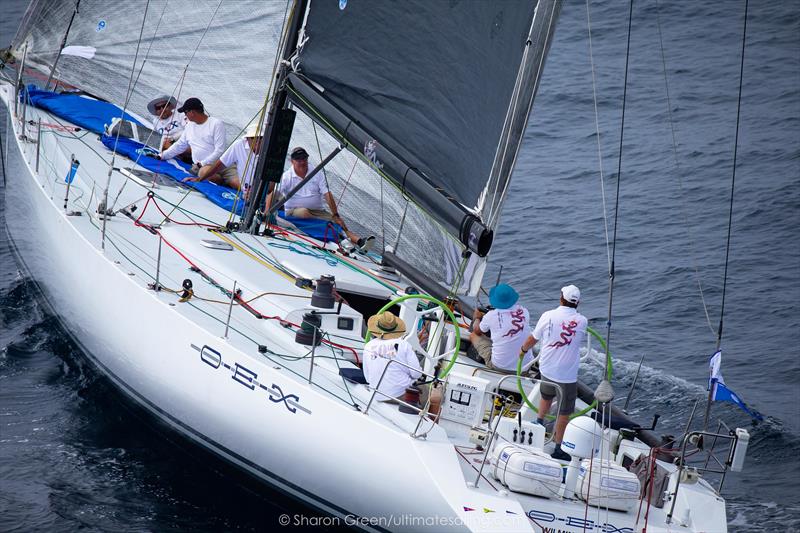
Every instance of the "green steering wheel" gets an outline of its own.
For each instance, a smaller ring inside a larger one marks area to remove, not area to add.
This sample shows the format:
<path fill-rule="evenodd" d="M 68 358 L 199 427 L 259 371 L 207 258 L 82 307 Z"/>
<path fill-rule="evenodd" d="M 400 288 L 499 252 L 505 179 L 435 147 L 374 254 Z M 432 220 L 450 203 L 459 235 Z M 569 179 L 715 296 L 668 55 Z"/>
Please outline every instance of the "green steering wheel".
<path fill-rule="evenodd" d="M 587 326 L 587 333 L 597 339 L 607 354 L 607 368 L 608 366 L 607 378 L 610 382 L 613 372 L 611 355 L 608 351 L 605 339 L 595 330 Z M 527 406 L 538 414 L 538 410 L 529 400 L 523 388 L 521 379 L 522 363 L 523 359 L 520 357 L 517 366 L 517 378 L 518 390 Z M 570 419 L 580 416 L 585 414 L 597 406 L 597 400 L 594 400 L 590 405 L 583 409 L 570 415 Z M 546 418 L 555 420 L 555 416 L 547 414 Z"/>
<path fill-rule="evenodd" d="M 432 302 L 438 305 L 446 314 L 452 323 L 457 326 L 457 320 L 451 309 L 443 302 L 431 296 L 424 294 L 410 294 L 396 298 L 385 305 L 378 311 L 378 315 L 390 309 L 396 305 L 410 299 L 418 299 Z M 461 340 L 459 333 L 455 337 L 455 345 L 452 357 L 447 365 L 438 377 L 443 379 L 451 370 L 455 363 L 459 353 Z M 369 341 L 372 333 L 368 331 L 365 337 L 365 342 Z"/>

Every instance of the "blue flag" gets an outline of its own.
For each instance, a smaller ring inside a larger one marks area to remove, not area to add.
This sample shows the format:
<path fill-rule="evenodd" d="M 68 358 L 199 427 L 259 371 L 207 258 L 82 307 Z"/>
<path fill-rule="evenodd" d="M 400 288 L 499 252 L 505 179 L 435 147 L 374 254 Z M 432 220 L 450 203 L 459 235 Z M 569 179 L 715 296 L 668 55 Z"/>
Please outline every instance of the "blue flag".
<path fill-rule="evenodd" d="M 746 412 L 753 418 L 759 421 L 763 421 L 763 416 L 755 410 L 748 407 L 744 401 L 735 393 L 725 385 L 721 372 L 721 351 L 717 351 L 709 360 L 710 377 L 707 391 L 712 390 L 711 398 L 715 401 L 726 401 L 734 404 Z"/>

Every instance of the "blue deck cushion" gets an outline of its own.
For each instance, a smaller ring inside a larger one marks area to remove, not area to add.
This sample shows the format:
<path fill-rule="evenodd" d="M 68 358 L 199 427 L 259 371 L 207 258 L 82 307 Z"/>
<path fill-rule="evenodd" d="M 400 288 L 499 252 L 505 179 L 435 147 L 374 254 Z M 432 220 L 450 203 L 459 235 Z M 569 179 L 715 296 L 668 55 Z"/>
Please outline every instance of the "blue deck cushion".
<path fill-rule="evenodd" d="M 61 94 L 40 89 L 36 85 L 30 84 L 26 89 L 29 103 L 37 107 L 45 110 L 78 126 L 98 134 L 102 134 L 106 125 L 111 124 L 113 119 L 121 117 L 137 124 L 142 125 L 140 121 L 127 113 L 123 114 L 121 109 L 113 104 L 73 94 Z"/>
<path fill-rule="evenodd" d="M 188 171 L 189 165 L 176 159 L 164 161 L 140 154 L 145 145 L 132 139 L 102 135 L 102 143 L 112 151 L 116 144 L 116 152 L 136 161 L 138 165 L 151 171 L 171 177 L 177 181 L 181 181 L 185 178 L 192 176 Z M 245 209 L 245 203 L 240 200 L 236 201 L 237 191 L 208 181 L 186 182 L 184 184 L 200 192 L 215 204 L 228 211 L 232 210 L 235 202 L 237 215 L 242 216 Z M 303 233 L 313 238 L 336 242 L 343 229 L 339 225 L 318 219 L 305 219 L 287 216 L 280 210 L 279 216 L 292 223 Z"/>
<path fill-rule="evenodd" d="M 181 181 L 185 178 L 193 176 L 188 171 L 189 165 L 176 159 L 164 161 L 145 155 L 140 155 L 140 151 L 146 146 L 141 143 L 128 138 L 103 135 L 101 139 L 104 145 L 111 150 L 116 148 L 116 152 L 127 157 L 148 170 L 171 177 L 177 181 Z M 215 204 L 230 212 L 236 203 L 236 214 L 242 216 L 244 209 L 244 201 L 236 201 L 237 191 L 208 181 L 186 182 L 184 184 L 197 190 Z"/>
<path fill-rule="evenodd" d="M 121 137 L 117 138 L 104 134 L 105 126 L 121 116 L 137 124 L 142 123 L 113 104 L 73 94 L 61 94 L 40 89 L 34 85 L 29 85 L 26 90 L 29 103 L 45 110 L 78 126 L 101 135 L 101 140 L 107 148 L 127 157 L 145 169 L 171 177 L 179 182 L 190 175 L 188 165 L 178 160 L 162 161 L 141 153 L 145 145 L 132 139 Z M 200 192 L 212 202 L 229 212 L 236 206 L 236 214 L 242 216 L 246 204 L 237 198 L 237 191 L 206 181 L 201 182 L 188 182 L 184 184 Z M 336 241 L 343 230 L 339 225 L 316 219 L 303 219 L 285 216 L 285 212 L 279 212 L 279 216 L 292 223 L 302 232 L 311 237 L 322 240 Z"/>

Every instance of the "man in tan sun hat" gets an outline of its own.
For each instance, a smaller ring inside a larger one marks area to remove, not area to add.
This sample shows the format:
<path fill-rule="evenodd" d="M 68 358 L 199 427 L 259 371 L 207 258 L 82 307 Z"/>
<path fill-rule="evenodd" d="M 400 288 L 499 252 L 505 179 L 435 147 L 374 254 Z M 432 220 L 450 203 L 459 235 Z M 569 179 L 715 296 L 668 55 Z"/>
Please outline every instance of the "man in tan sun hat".
<path fill-rule="evenodd" d="M 387 311 L 371 317 L 368 321 L 368 330 L 374 337 L 364 346 L 363 357 L 363 370 L 367 381 L 371 387 L 377 386 L 380 380 L 379 392 L 376 398 L 381 401 L 390 401 L 402 398 L 406 390 L 415 380 L 421 376 L 421 368 L 417 357 L 409 343 L 401 338 L 406 332 L 406 324 L 391 312 Z M 389 360 L 396 360 L 397 363 L 389 364 Z M 388 364 L 388 369 L 383 373 Z"/>
<path fill-rule="evenodd" d="M 245 198 L 249 198 L 249 190 L 253 180 L 263 136 L 263 129 L 258 128 L 258 123 L 253 123 L 247 127 L 242 138 L 233 143 L 214 163 L 202 167 L 199 171 L 197 177 L 186 178 L 182 181 L 202 181 L 208 179 L 214 182 L 244 192 Z"/>

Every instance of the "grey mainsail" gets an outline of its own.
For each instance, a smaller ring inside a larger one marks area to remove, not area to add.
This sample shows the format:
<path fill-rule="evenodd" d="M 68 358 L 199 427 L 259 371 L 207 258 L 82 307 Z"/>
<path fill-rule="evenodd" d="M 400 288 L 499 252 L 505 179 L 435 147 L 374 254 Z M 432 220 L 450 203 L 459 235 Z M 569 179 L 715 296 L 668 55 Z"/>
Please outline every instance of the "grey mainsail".
<path fill-rule="evenodd" d="M 462 242 L 483 256 L 489 248 L 473 244 L 468 229 L 475 216 L 490 231 L 494 229 L 535 93 L 559 8 L 556 1 L 472 2 L 388 1 L 310 2 L 290 81 L 290 100 L 366 157 L 381 173 Z"/>

